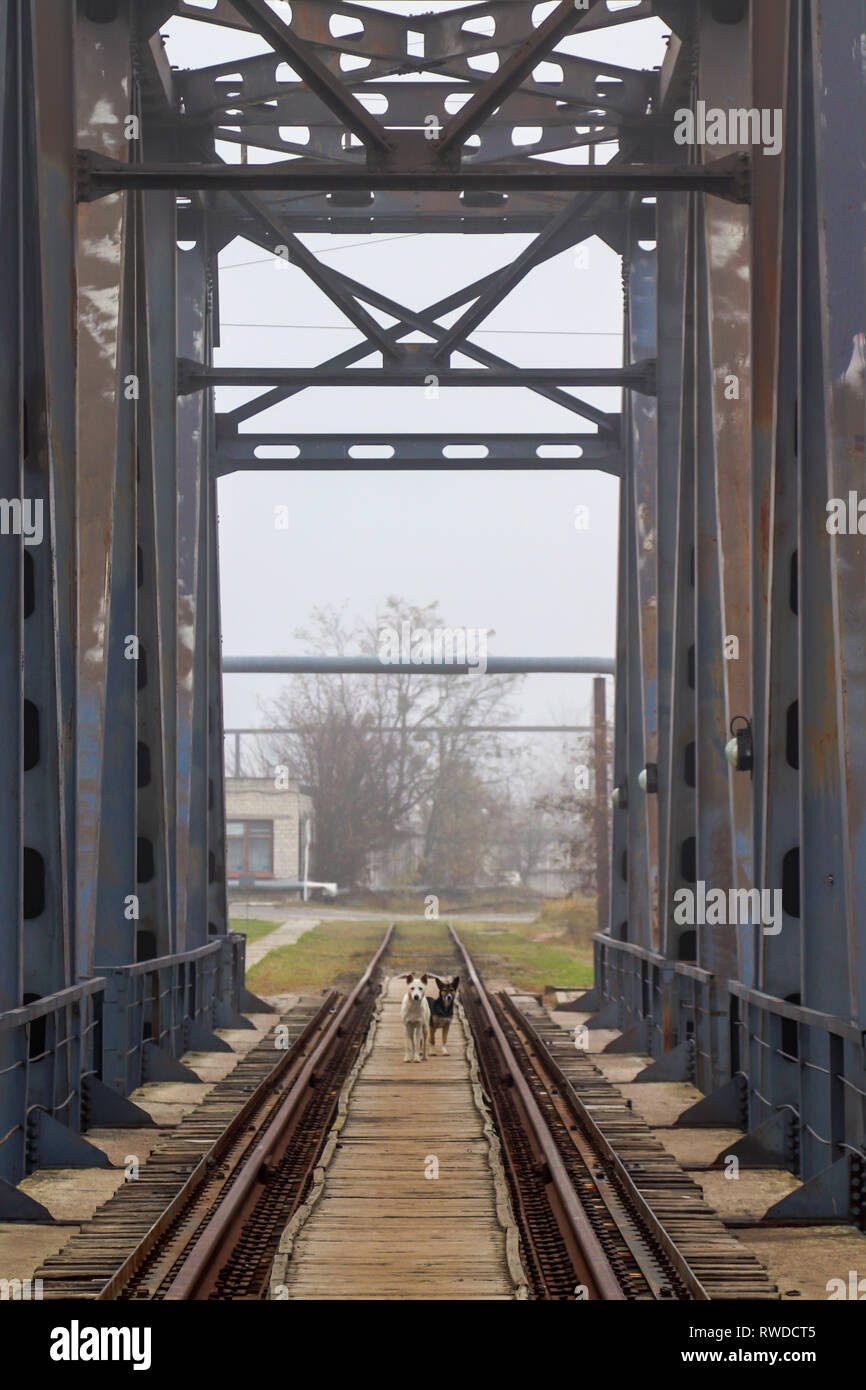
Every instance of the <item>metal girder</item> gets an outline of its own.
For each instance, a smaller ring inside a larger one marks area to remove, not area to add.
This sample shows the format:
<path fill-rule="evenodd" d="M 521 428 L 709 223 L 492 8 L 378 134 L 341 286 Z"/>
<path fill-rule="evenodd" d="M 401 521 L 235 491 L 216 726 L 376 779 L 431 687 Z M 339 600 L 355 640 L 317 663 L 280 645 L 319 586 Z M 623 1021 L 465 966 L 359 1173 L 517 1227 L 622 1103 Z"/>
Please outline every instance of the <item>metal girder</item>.
<path fill-rule="evenodd" d="M 446 330 L 436 321 L 474 298 L 494 278 L 488 276 L 447 296 L 420 312 L 412 310 L 380 291 L 362 284 L 342 274 L 339 281 L 347 292 L 397 319 L 397 326 L 387 331 L 395 346 L 410 329 L 419 331 L 439 342 Z M 554 385 L 527 381 L 527 385 L 543 397 L 596 424 L 601 433 L 618 436 L 619 416 L 606 413 Z M 221 415 L 222 425 L 234 428 L 240 423 L 305 388 L 304 384 L 294 387 L 277 387 L 265 395 Z M 510 368 L 504 359 L 469 341 L 461 341 L 460 348 L 462 355 L 492 368 Z M 343 352 L 322 365 L 327 369 L 346 367 L 367 357 L 370 349 L 366 341 Z M 558 241 L 547 246 L 544 254 L 552 253 L 560 246 Z M 438 366 L 430 365 L 423 375 L 436 374 Z"/>
<path fill-rule="evenodd" d="M 0 688 L 8 757 L 0 815 L 5 912 L 0 940 L 0 1174 L 15 1182 L 38 1160 L 35 1129 L 25 1116 L 40 1113 L 44 1133 L 72 1135 L 88 1121 L 86 1086 L 103 1065 L 103 1043 L 119 1029 L 123 1007 L 105 999 L 106 980 L 97 972 L 176 951 L 178 899 L 193 907 L 192 940 L 227 931 L 226 913 L 201 893 L 200 910 L 186 880 L 190 861 L 207 869 L 206 840 L 225 841 L 217 808 L 208 827 L 193 826 L 194 853 L 181 837 L 181 883 L 177 882 L 177 805 L 193 804 L 203 820 L 210 812 L 197 754 L 188 793 L 177 768 L 178 712 L 185 713 L 185 685 L 196 686 L 191 723 L 219 735 L 221 712 L 218 674 L 201 708 L 203 682 L 191 680 L 177 651 L 199 662 L 208 641 L 208 587 L 213 588 L 213 482 L 201 453 L 198 479 L 210 496 L 200 515 L 211 536 L 210 567 L 202 574 L 198 625 L 179 625 L 177 431 L 184 410 L 210 416 L 212 406 L 176 400 L 177 351 L 196 355 L 195 323 L 176 333 L 176 203 L 166 192 L 144 200 L 119 194 L 88 207 L 75 205 L 75 131 L 109 155 L 166 155 L 159 131 L 128 143 L 123 130 L 128 118 L 143 119 L 129 4 L 122 0 L 111 18 L 40 0 L 12 0 L 0 17 L 0 198 L 4 227 L 0 289 L 0 409 L 5 425 L 2 490 L 15 527 L 0 537 L 0 571 L 7 636 Z M 140 1004 L 139 1022 L 156 1026 L 164 1002 L 155 996 Z M 200 324 L 213 312 L 213 298 L 203 279 Z M 227 977 L 221 986 L 227 1006 L 241 985 Z M 30 513 L 38 510 L 38 535 L 28 533 Z M 189 991 L 178 996 L 179 1011 L 194 1003 Z M 188 495 L 195 483 L 181 471 Z"/>
<path fill-rule="evenodd" d="M 547 226 L 550 216 L 572 204 L 572 193 L 547 193 L 542 200 L 532 193 L 509 193 L 464 197 L 460 192 L 440 193 L 419 193 L 413 196 L 391 193 L 347 194 L 336 201 L 325 192 L 304 194 L 259 194 L 262 204 L 278 218 L 290 217 L 295 233 L 315 232 L 367 235 L 374 203 L 377 232 L 410 235 L 432 233 L 486 235 L 499 233 L 536 234 Z M 224 245 L 236 235 L 261 245 L 258 225 L 240 214 L 235 197 L 229 193 L 211 194 L 213 210 L 209 216 L 215 237 Z M 606 209 L 590 221 L 574 223 L 575 241 L 594 235 L 620 253 L 623 243 L 624 218 L 620 210 L 622 194 L 601 195 Z M 645 240 L 654 236 L 654 209 L 645 206 L 643 215 Z M 179 227 L 185 238 L 186 210 L 179 207 Z"/>
<path fill-rule="evenodd" d="M 176 950 L 196 949 L 207 940 L 206 893 L 207 851 L 205 830 L 207 811 L 207 619 L 208 603 L 207 544 L 208 530 L 207 507 L 210 494 L 207 461 L 211 445 L 213 400 L 198 394 L 181 397 L 177 407 L 178 584 L 177 651 L 177 819 Z M 196 243 L 180 255 L 178 262 L 178 350 L 195 353 L 195 360 L 205 371 L 211 356 L 208 253 L 204 220 Z"/>
<path fill-rule="evenodd" d="M 568 194 L 546 194 L 541 207 L 532 194 L 514 196 L 510 193 L 495 199 L 489 195 L 475 204 L 457 194 L 422 194 L 407 208 L 398 195 L 384 194 L 375 197 L 376 229 L 417 233 L 442 231 L 476 233 L 507 231 L 520 234 L 544 231 L 554 217 L 573 208 L 575 198 Z M 275 194 L 260 194 L 255 202 L 266 220 L 290 224 L 295 233 L 319 229 L 333 232 L 339 229 L 365 234 L 370 230 L 371 205 L 359 195 L 358 202 L 367 208 L 367 214 L 342 202 L 336 205 L 325 195 L 293 195 L 281 199 Z M 594 194 L 585 196 L 590 210 L 585 217 L 578 213 L 565 224 L 562 242 L 550 241 L 538 263 L 594 235 L 620 252 L 623 248 L 626 223 L 626 194 Z M 213 195 L 209 221 L 216 242 L 226 244 L 237 236 L 271 251 L 286 241 L 269 231 L 263 218 L 245 212 L 244 198 L 226 192 Z M 655 207 L 643 202 L 628 211 L 629 225 L 646 241 L 655 237 Z M 192 239 L 194 234 L 196 210 L 178 206 L 179 239 Z M 496 272 L 482 278 L 486 284 L 495 280 Z M 190 238 L 185 237 L 188 221 L 192 228 Z M 338 277 L 344 282 L 350 279 L 344 272 Z"/>
<path fill-rule="evenodd" d="M 21 42 L 20 15 L 9 7 L 0 16 L 0 213 L 5 231 L 0 243 L 0 334 L 4 343 L 15 347 L 0 354 L 0 426 L 6 445 L 0 457 L 0 484 L 6 497 L 23 497 L 23 392 L 21 352 L 22 314 L 25 290 L 21 276 L 22 244 L 25 233 L 25 212 L 21 199 L 25 135 L 20 117 L 23 74 L 17 58 Z M 0 890 L 0 1012 L 14 1009 L 21 1003 L 23 974 L 23 908 L 22 827 L 24 795 L 22 749 L 23 700 L 21 651 L 23 643 L 23 538 L 6 536 L 0 551 L 0 594 L 3 598 L 0 625 L 4 652 L 14 656 L 0 664 L 0 708 L 8 733 L 0 748 L 0 842 L 4 867 Z M 4 1175 L 16 1182 L 23 1173 L 25 1082 L 22 1039 L 10 1030 L 0 1034 L 0 1064 L 5 1080 L 0 1096 L 0 1125 L 7 1138 L 1 1149 Z"/>
<path fill-rule="evenodd" d="M 691 472 L 683 466 L 684 347 L 692 326 L 688 320 L 686 292 L 688 282 L 690 201 L 663 195 L 659 202 L 657 217 L 657 318 L 657 471 L 656 494 L 657 658 L 658 877 L 659 950 L 675 957 L 678 953 L 672 937 L 672 892 L 683 885 L 677 848 L 687 836 L 682 827 L 694 813 L 694 790 L 687 777 L 687 749 L 694 740 L 692 701 L 690 728 L 684 728 L 682 684 L 688 652 L 676 648 L 677 615 L 690 598 L 691 545 L 687 523 L 680 519 L 680 507 L 688 506 L 688 496 L 681 496 L 681 484 L 688 488 Z M 664 1021 L 665 1046 L 673 1046 L 673 1021 L 669 1011 Z M 680 685 L 674 681 L 674 661 L 679 667 Z"/>
<path fill-rule="evenodd" d="M 352 435 L 256 433 L 242 434 L 220 427 L 221 415 L 217 415 L 217 445 L 211 461 L 216 477 L 239 471 L 284 471 L 326 467 L 339 470 L 388 469 L 454 469 L 468 466 L 474 469 L 531 468 L 601 471 L 618 476 L 621 465 L 619 453 L 605 436 L 599 434 L 515 435 L 500 436 L 459 432 L 436 435 L 360 434 Z"/>
<path fill-rule="evenodd" d="M 447 330 L 436 346 L 434 357 L 445 357 L 471 334 L 543 259 L 549 246 L 560 247 L 578 218 L 584 219 L 594 203 L 592 197 L 576 199 L 574 204 L 548 223 L 544 231 L 519 255 L 497 275 L 491 278 L 490 284 L 477 296 L 451 328 Z"/>
<path fill-rule="evenodd" d="M 233 7 L 255 32 L 265 38 L 276 54 L 288 60 L 303 79 L 309 90 L 322 99 L 328 107 L 339 115 L 346 126 L 357 134 L 369 149 L 383 153 L 392 149 L 392 141 L 381 125 L 356 98 L 343 82 L 320 60 L 293 26 L 286 24 L 264 0 L 232 0 Z"/>
<path fill-rule="evenodd" d="M 805 1006 L 862 1022 L 866 1005 L 863 896 L 866 885 L 866 665 L 863 635 L 863 577 L 866 570 L 866 539 L 856 526 L 832 532 L 827 499 L 858 497 L 864 482 L 866 267 L 850 250 L 862 246 L 866 221 L 863 186 L 866 181 L 866 94 L 862 67 L 851 43 L 851 23 L 866 23 L 866 5 L 859 2 L 841 9 L 817 3 L 804 7 L 799 30 L 800 116 L 802 127 L 800 186 L 801 207 L 799 304 L 798 457 L 800 677 L 798 712 L 800 803 L 797 909 L 802 926 L 801 995 Z M 802 1076 L 803 1107 L 814 1117 L 801 1137 L 804 1176 L 811 1176 L 838 1158 L 842 1139 L 862 1145 L 866 1137 L 863 1052 L 848 1058 L 843 1073 L 853 1090 L 841 1086 L 842 1055 L 822 1035 L 809 1031 L 813 1065 Z"/>
<path fill-rule="evenodd" d="M 694 840 L 696 785 L 696 705 L 694 689 L 695 605 L 694 567 L 695 483 L 693 460 L 694 417 L 694 373 L 693 346 L 695 318 L 695 216 L 691 202 L 684 208 L 670 206 L 670 199 L 660 212 L 659 281 L 659 550 L 666 560 L 659 567 L 659 800 L 660 830 L 659 890 L 661 947 L 670 960 L 697 960 L 696 945 L 690 948 L 673 916 L 675 893 L 690 886 L 694 875 L 684 861 L 686 846 Z M 675 1019 L 668 1017 L 668 1037 L 674 1046 Z"/>
<path fill-rule="evenodd" d="M 112 778 L 112 767 L 105 762 L 106 714 L 115 695 L 123 701 L 131 664 L 124 654 L 125 623 L 112 621 L 112 567 L 118 488 L 130 455 L 129 420 L 133 407 L 123 391 L 123 333 L 129 323 L 128 279 L 124 272 L 132 224 L 121 195 L 113 194 L 98 204 L 79 205 L 77 247 L 78 316 L 77 402 L 79 475 L 78 516 L 78 635 L 76 887 L 76 976 L 82 979 L 92 974 L 96 963 L 103 777 Z M 76 27 L 77 125 L 95 147 L 116 158 L 124 147 L 121 118 L 128 111 L 131 68 L 128 18 L 121 11 L 113 22 L 98 25 L 80 16 Z M 124 814 L 129 839 L 134 835 L 135 799 L 126 798 Z M 99 90 L 102 99 L 94 106 L 92 91 Z M 115 254 L 106 258 L 103 246 L 116 248 Z M 113 921 L 123 920 L 119 903 Z"/>
<path fill-rule="evenodd" d="M 176 390 L 169 364 L 176 349 L 176 218 L 173 198 L 164 194 L 141 202 L 141 302 L 139 312 L 141 395 L 139 406 L 138 607 L 138 635 L 145 652 L 145 680 L 138 694 L 137 774 L 138 801 L 138 834 L 146 843 L 153 873 L 146 882 L 139 881 L 140 916 L 138 930 L 157 956 L 168 955 L 176 946 L 176 859 L 178 656 L 177 605 L 177 467 Z"/>
<path fill-rule="evenodd" d="M 862 494 L 866 404 L 866 272 L 860 253 L 866 233 L 866 90 L 857 51 L 866 20 L 865 4 L 828 6 L 817 0 L 772 0 L 723 25 L 702 5 L 692 17 L 698 68 L 687 101 L 766 111 L 782 119 L 782 153 L 754 155 L 749 211 L 691 194 L 688 201 L 662 195 L 657 210 L 659 278 L 656 390 L 660 451 L 656 468 L 647 468 L 647 442 L 636 444 L 627 422 L 645 400 L 626 398 L 624 477 L 644 475 L 643 504 L 655 478 L 660 570 L 646 594 L 656 605 L 655 651 L 643 652 L 633 629 L 642 606 L 638 576 L 647 556 L 639 508 L 626 497 L 621 547 L 615 781 L 628 791 L 615 814 L 610 941 L 598 947 L 600 1003 L 616 1003 L 623 1028 L 653 1024 L 671 1050 L 693 1038 L 696 1082 L 720 1095 L 736 1081 L 737 1117 L 755 1134 L 774 1133 L 786 1114 L 783 1162 L 816 1183 L 850 1152 L 862 1152 L 866 1135 L 861 901 L 866 874 L 864 575 L 866 544 L 855 519 L 834 529 L 827 515 Z M 635 733 L 655 659 L 658 663 L 659 951 L 675 965 L 657 1000 L 649 986 L 647 959 L 629 943 L 648 931 L 655 854 L 644 855 L 646 800 L 636 789 L 636 774 L 652 746 L 650 728 Z M 751 737 L 745 771 L 731 767 L 725 749 L 737 715 Z M 698 920 L 682 915 L 682 902 L 721 889 L 725 912 Z"/>
<path fill-rule="evenodd" d="M 290 160 L 276 164 L 227 165 L 223 164 L 127 163 L 104 156 L 99 151 L 84 145 L 78 151 L 78 198 L 86 204 L 123 191 L 169 189 L 179 192 L 324 191 L 336 197 L 342 192 L 460 192 L 465 196 L 508 191 L 559 192 L 704 192 L 737 204 L 749 201 L 749 157 L 741 152 L 703 165 L 575 165 L 534 160 L 483 167 L 466 164 L 454 169 L 429 162 L 422 137 L 402 168 L 367 166 L 349 169 L 308 160 Z"/>
<path fill-rule="evenodd" d="M 654 363 L 648 360 L 622 368 L 538 368 L 500 367 L 484 369 L 442 367 L 426 346 L 406 346 L 398 363 L 377 368 L 358 367 L 347 370 L 318 366 L 297 368 L 207 366 L 182 357 L 178 364 L 178 390 L 181 398 L 214 386 L 261 386 L 284 385 L 290 388 L 305 389 L 316 386 L 343 387 L 397 386 L 423 388 L 432 384 L 427 379 L 432 372 L 437 386 L 466 388 L 540 386 L 547 382 L 561 386 L 615 387 L 652 394 L 654 382 Z"/>
<path fill-rule="evenodd" d="M 364 335 L 366 340 L 381 349 L 388 359 L 396 353 L 393 341 L 357 299 L 343 288 L 340 275 L 317 259 L 283 222 L 273 217 L 258 199 L 239 195 L 238 201 L 242 209 L 262 224 L 269 236 L 281 247 L 288 263 L 298 266 L 308 277 Z"/>
<path fill-rule="evenodd" d="M 291 30 L 307 52 L 315 54 L 333 81 L 342 83 L 335 96 L 343 102 L 357 85 L 381 107 L 383 96 L 376 88 L 377 79 L 405 71 L 415 79 L 430 71 L 452 80 L 435 88 L 422 81 L 384 86 L 392 140 L 398 145 L 402 132 L 423 128 L 432 116 L 440 132 L 455 114 L 446 101 L 452 85 L 470 102 L 480 87 L 490 91 L 490 80 L 473 65 L 494 47 L 500 60 L 495 77 L 495 110 L 488 111 L 473 137 L 480 142 L 472 157 L 488 158 L 496 124 L 506 124 L 516 98 L 534 98 L 536 119 L 543 111 L 543 126 L 561 122 L 563 115 L 590 113 L 594 126 L 646 115 L 653 76 L 557 51 L 556 64 L 561 77 L 551 82 L 533 66 L 555 42 L 550 25 L 533 27 L 534 0 L 501 0 L 485 8 L 485 19 L 494 26 L 494 43 L 475 32 L 467 12 L 405 16 L 365 7 L 344 6 L 341 19 L 354 21 L 357 29 L 336 40 L 329 24 L 332 12 L 321 0 L 304 0 L 293 8 Z M 293 124 L 312 122 L 309 143 L 299 148 L 300 154 L 322 153 L 333 159 L 351 160 L 356 156 L 330 103 L 329 83 L 323 83 L 322 95 L 288 85 L 293 74 L 280 75 L 274 56 L 269 54 L 180 75 L 179 85 L 187 111 L 215 116 L 220 101 L 231 128 L 249 112 L 263 124 L 251 134 L 264 148 L 291 149 L 276 120 L 288 106 Z M 640 0 L 626 16 L 598 3 L 566 18 L 566 29 L 576 25 L 585 33 L 645 17 L 653 11 L 649 0 Z M 205 16 L 190 5 L 178 10 L 188 18 L 247 26 L 232 6 L 221 3 Z M 519 62 L 523 69 L 519 92 L 509 96 L 502 69 Z M 365 65 L 360 79 L 341 69 L 344 54 Z M 424 45 L 424 58 L 411 56 L 409 40 L 413 36 Z M 531 146 L 534 153 L 544 145 L 544 136 Z M 277 103 L 268 111 L 261 110 L 265 101 Z M 229 128 L 224 134 L 232 139 L 238 132 Z"/>
<path fill-rule="evenodd" d="M 750 383 L 748 212 L 744 209 L 729 209 L 727 218 L 718 218 L 713 203 L 704 204 L 697 231 L 698 273 L 696 300 L 696 655 L 697 685 L 696 758 L 697 794 L 696 847 L 697 879 L 738 888 L 752 883 L 750 789 L 746 778 L 733 776 L 724 756 L 732 719 L 751 711 L 751 653 L 749 561 Z M 724 100 L 738 106 L 751 104 L 751 74 L 737 61 L 742 49 L 741 25 L 721 25 L 704 14 L 698 32 L 701 51 L 699 94 L 713 108 Z M 727 1047 L 727 1022 L 721 1009 L 727 979 L 736 979 L 751 950 L 752 927 L 726 924 L 705 928 L 697 963 L 713 973 L 720 997 L 715 1082 L 721 1081 Z"/>
<path fill-rule="evenodd" d="M 438 158 L 446 158 L 452 149 L 458 149 L 484 123 L 487 118 L 522 81 L 558 41 L 579 26 L 582 18 L 581 11 L 591 12 L 599 0 L 588 0 L 588 4 L 576 6 L 573 0 L 561 0 L 557 6 L 496 71 L 473 95 L 463 108 L 446 124 L 435 144 Z"/>
<path fill-rule="evenodd" d="M 629 557 L 631 656 L 629 671 L 629 746 L 633 764 L 642 758 L 641 767 L 658 767 L 658 655 L 657 651 L 658 545 L 657 511 L 658 426 L 656 401 L 630 396 L 626 402 L 624 438 L 630 465 L 625 477 L 632 525 L 633 556 Z M 658 795 L 637 791 L 630 825 L 629 862 L 635 869 L 629 880 L 631 892 L 646 893 L 645 901 L 630 902 L 630 938 L 648 949 L 658 950 Z M 629 248 L 626 315 L 628 360 L 636 361 L 646 354 L 655 355 L 657 328 L 657 247 L 644 248 L 633 239 Z M 646 876 L 641 873 L 640 865 L 646 864 Z"/>
<path fill-rule="evenodd" d="M 752 329 L 753 395 L 753 525 L 767 536 L 767 546 L 758 551 L 752 574 L 755 772 L 752 789 L 756 883 L 773 891 L 780 884 L 786 856 L 798 844 L 800 788 L 798 730 L 791 731 L 791 710 L 796 713 L 799 678 L 798 601 L 792 602 L 792 575 L 797 560 L 798 536 L 796 454 L 797 415 L 798 217 L 795 194 L 799 157 L 796 140 L 787 140 L 783 159 L 757 171 L 752 219 L 755 244 Z M 752 22 L 763 47 L 777 57 L 756 75 L 756 100 L 785 110 L 786 128 L 795 130 L 798 122 L 799 92 L 794 76 L 799 59 L 799 31 L 788 4 L 778 0 Z M 787 909 L 794 905 L 785 897 L 780 935 L 759 937 L 753 979 L 755 987 L 783 1001 L 801 997 L 802 937 L 800 922 Z M 788 1103 L 799 1104 L 799 1084 L 788 1068 L 780 1068 L 769 1049 L 760 1048 L 757 1088 L 762 1096 L 777 1095 Z M 755 1117 L 768 1112 L 768 1106 L 755 1106 Z"/>

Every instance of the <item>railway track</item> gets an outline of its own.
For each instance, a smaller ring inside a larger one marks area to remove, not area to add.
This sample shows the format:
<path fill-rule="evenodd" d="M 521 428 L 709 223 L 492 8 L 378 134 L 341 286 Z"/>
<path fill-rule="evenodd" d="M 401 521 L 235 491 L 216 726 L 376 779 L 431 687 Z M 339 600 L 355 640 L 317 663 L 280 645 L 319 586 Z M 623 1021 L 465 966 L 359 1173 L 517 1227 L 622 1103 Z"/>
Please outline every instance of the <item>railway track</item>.
<path fill-rule="evenodd" d="M 700 1189 L 678 1166 L 618 1091 L 531 996 L 490 995 L 454 929 L 448 928 L 468 980 L 464 1002 L 502 1144 L 524 1263 L 537 1299 L 665 1300 L 774 1299 L 779 1294 L 751 1252 L 733 1237 L 703 1199 Z"/>
<path fill-rule="evenodd" d="M 546 1300 L 698 1300 L 778 1297 L 760 1264 L 707 1206 L 697 1185 L 683 1172 L 620 1093 L 530 995 L 490 994 L 453 927 L 448 930 L 466 982 L 462 1000 L 499 1139 L 526 1272 L 534 1298 Z M 267 1296 L 270 1270 L 282 1233 L 306 1195 L 345 1081 L 366 1035 L 375 1002 L 374 979 L 392 940 L 392 925 L 356 986 L 346 996 L 332 990 L 320 1005 L 295 1009 L 287 1020 L 294 1042 L 275 1064 L 274 1032 L 262 1040 L 149 1157 L 137 1181 L 126 1183 L 39 1273 L 46 1297 L 176 1301 L 260 1299 Z"/>
<path fill-rule="evenodd" d="M 125 1184 L 66 1246 L 40 1269 L 45 1297 L 183 1301 L 262 1298 L 281 1232 L 301 1202 L 332 1119 L 342 1085 L 366 1033 L 375 1000 L 375 977 L 392 938 L 392 925 L 356 986 L 345 996 L 332 990 L 320 1007 L 289 1015 L 289 1028 L 298 1035 L 276 1065 L 273 1032 L 256 1046 L 149 1158 L 136 1181 Z"/>

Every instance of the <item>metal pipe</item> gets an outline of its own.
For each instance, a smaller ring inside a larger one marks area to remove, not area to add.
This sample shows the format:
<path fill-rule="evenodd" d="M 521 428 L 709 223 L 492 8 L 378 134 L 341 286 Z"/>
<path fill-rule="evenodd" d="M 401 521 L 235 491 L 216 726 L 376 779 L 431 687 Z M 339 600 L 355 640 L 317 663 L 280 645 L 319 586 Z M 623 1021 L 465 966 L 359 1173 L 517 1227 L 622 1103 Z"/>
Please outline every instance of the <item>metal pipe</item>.
<path fill-rule="evenodd" d="M 405 662 L 384 663 L 375 656 L 289 656 L 223 657 L 223 674 L 361 674 L 365 675 L 414 674 L 464 675 L 477 673 L 491 675 L 522 674 L 560 674 L 615 675 L 615 662 L 612 658 L 589 657 L 488 657 L 482 673 L 479 666 L 465 663 Z"/>
<path fill-rule="evenodd" d="M 592 733 L 595 726 L 543 725 L 423 725 L 412 728 L 408 732 L 419 734 L 446 733 L 456 732 L 467 733 L 560 733 L 584 735 Z M 226 737 L 233 736 L 238 739 L 243 735 L 271 736 L 302 733 L 314 725 L 306 726 L 270 728 L 250 728 L 228 729 L 224 730 Z M 388 726 L 374 731 L 387 734 L 404 732 L 404 726 Z"/>

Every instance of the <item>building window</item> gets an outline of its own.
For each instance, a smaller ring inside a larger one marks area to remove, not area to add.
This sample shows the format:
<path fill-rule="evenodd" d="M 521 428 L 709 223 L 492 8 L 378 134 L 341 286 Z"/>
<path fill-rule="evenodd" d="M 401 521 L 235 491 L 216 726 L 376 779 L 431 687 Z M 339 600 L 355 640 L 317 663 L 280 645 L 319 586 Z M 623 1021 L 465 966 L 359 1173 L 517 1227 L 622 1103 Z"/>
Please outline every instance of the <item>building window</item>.
<path fill-rule="evenodd" d="M 241 875 L 273 876 L 273 821 L 227 821 L 227 873 L 230 878 Z"/>

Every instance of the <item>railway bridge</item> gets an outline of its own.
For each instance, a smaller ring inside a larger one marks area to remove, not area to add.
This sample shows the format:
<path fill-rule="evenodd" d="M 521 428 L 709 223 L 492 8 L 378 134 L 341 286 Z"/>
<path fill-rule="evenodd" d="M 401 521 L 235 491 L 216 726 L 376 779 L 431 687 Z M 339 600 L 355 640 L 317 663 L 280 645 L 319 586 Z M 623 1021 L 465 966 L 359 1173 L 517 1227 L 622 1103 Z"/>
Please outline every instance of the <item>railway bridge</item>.
<path fill-rule="evenodd" d="M 196 1084 L 188 1056 L 236 1050 L 243 1057 L 155 1150 L 145 1184 L 126 1186 L 43 1267 L 47 1287 L 88 1298 L 307 1297 L 336 1222 L 361 1211 L 351 1183 L 377 1136 L 393 1156 L 387 1198 L 402 1212 L 399 1110 L 376 1101 L 406 1092 L 382 1040 L 399 1047 L 394 972 L 411 967 L 389 937 L 355 987 L 292 1006 L 285 1052 L 273 1050 L 274 1019 L 244 985 L 244 942 L 227 915 L 217 498 L 222 477 L 259 470 L 449 469 L 455 444 L 484 453 L 470 468 L 599 470 L 617 480 L 620 500 L 613 765 L 609 874 L 590 993 L 569 1001 L 569 1020 L 641 1061 L 641 1080 L 692 1089 L 683 1123 L 726 1131 L 737 1160 L 791 1175 L 771 1221 L 863 1228 L 866 1179 L 866 629 L 864 625 L 866 374 L 866 3 L 862 0 L 505 0 L 447 6 L 302 0 L 6 0 L 0 9 L 0 593 L 0 864 L 0 1222 L 36 1224 L 47 1216 L 27 1184 L 39 1172 L 108 1163 L 93 1134 L 150 1125 L 141 1089 Z M 533 998 L 487 986 L 458 933 L 423 965 L 461 974 L 465 990 L 450 1073 L 466 1102 L 448 1142 L 464 1149 L 466 1186 L 451 1193 L 477 1228 L 477 1258 L 469 1258 L 443 1198 L 433 1217 L 453 1244 L 461 1297 L 770 1298 L 779 1290 L 605 1073 Z M 621 365 L 518 366 L 485 347 L 478 328 L 536 268 L 596 237 L 622 257 L 624 354 Z M 224 363 L 221 345 L 219 253 L 238 237 L 301 271 L 361 335 L 352 348 L 302 367 Z M 556 432 L 275 432 L 264 417 L 273 407 L 319 387 L 431 389 L 506 388 L 535 393 L 564 412 Z M 420 309 L 340 271 L 307 246 L 306 234 L 371 234 L 524 235 L 526 246 L 501 268 Z M 587 56 L 581 45 L 655 19 L 670 30 L 662 66 L 648 70 Z M 231 60 L 172 68 L 160 30 L 178 18 L 237 43 Z M 398 1296 L 404 1260 L 393 1242 L 382 1296 Z M 606 663 L 570 653 L 560 669 L 605 671 Z M 601 386 L 619 393 L 616 412 L 588 400 Z M 428 1060 L 430 1115 L 442 1098 Z M 337 1149 L 329 1188 L 321 1145 Z M 267 653 L 258 669 L 291 669 Z"/>

